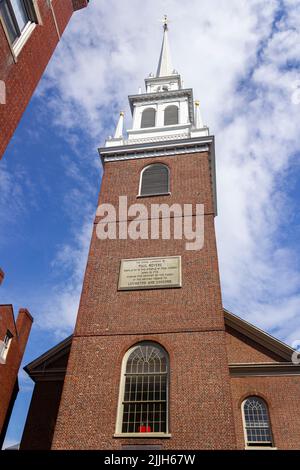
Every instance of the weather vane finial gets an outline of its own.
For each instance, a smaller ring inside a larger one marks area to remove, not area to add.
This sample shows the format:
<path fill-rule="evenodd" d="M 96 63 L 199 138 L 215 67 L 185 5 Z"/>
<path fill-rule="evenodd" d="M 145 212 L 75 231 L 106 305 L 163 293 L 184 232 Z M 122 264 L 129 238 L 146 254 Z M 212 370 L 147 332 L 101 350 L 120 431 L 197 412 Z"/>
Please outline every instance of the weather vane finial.
<path fill-rule="evenodd" d="M 165 14 L 162 21 L 163 23 L 163 27 L 164 31 L 168 30 L 168 26 L 169 22 L 167 15 Z"/>

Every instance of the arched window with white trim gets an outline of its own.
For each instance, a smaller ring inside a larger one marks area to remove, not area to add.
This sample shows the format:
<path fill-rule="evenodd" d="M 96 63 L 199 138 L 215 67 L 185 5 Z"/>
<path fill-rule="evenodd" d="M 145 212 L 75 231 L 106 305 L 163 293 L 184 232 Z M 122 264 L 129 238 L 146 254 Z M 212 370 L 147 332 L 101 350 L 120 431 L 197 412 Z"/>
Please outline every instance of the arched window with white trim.
<path fill-rule="evenodd" d="M 272 434 L 267 404 L 262 398 L 255 396 L 251 396 L 244 400 L 242 405 L 246 446 L 253 446 L 257 447 L 261 446 L 266 447 L 272 447 L 273 443 Z"/>
<path fill-rule="evenodd" d="M 164 434 L 168 432 L 168 385 L 169 365 L 168 356 L 165 350 L 156 343 L 150 342 L 143 342 L 136 345 L 125 354 L 123 361 L 120 389 L 119 406 L 117 424 L 117 433 L 127 434 L 138 433 L 162 433 Z"/>
<path fill-rule="evenodd" d="M 144 128 L 155 127 L 156 111 L 154 108 L 146 108 L 142 113 L 141 124 L 141 128 Z"/>
<path fill-rule="evenodd" d="M 160 163 L 156 163 L 147 166 L 142 170 L 140 178 L 140 182 L 139 195 L 142 196 L 161 195 L 169 193 L 169 168 L 165 165 Z"/>
<path fill-rule="evenodd" d="M 179 118 L 178 107 L 175 105 L 170 105 L 166 107 L 164 113 L 164 125 L 174 125 L 178 124 L 179 120 Z"/>

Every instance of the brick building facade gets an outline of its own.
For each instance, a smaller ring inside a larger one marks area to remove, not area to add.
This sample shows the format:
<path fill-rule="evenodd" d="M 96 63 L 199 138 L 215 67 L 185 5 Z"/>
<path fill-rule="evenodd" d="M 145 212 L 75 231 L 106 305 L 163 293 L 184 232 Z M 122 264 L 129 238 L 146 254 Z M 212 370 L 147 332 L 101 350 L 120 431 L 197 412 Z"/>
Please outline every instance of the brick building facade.
<path fill-rule="evenodd" d="M 300 368 L 290 362 L 293 351 L 289 347 L 250 324 L 229 312 L 224 310 L 225 335 L 233 410 L 234 424 L 234 430 L 236 438 L 236 449 L 241 450 L 246 448 L 243 421 L 242 403 L 247 396 L 255 396 L 262 397 L 268 405 L 272 430 L 273 448 L 284 449 L 298 449 L 300 437 L 300 420 L 295 397 L 299 396 L 299 378 Z M 52 442 L 70 350 L 72 338 L 71 336 L 24 368 L 35 382 L 34 391 L 21 443 L 21 449 L 37 450 L 50 449 Z M 113 370 L 115 385 L 113 392 L 114 402 L 109 424 L 112 436 L 114 430 L 117 403 L 118 386 L 122 358 L 120 354 L 119 361 Z M 154 443 L 153 439 L 139 437 L 134 443 L 132 437 L 126 441 L 127 446 L 133 445 L 137 447 Z M 204 439 L 208 439 L 207 424 L 210 414 L 201 422 L 196 423 L 196 429 L 200 428 Z M 97 415 L 99 429 L 102 428 L 103 407 Z M 170 438 L 166 444 L 160 443 L 163 448 L 170 449 Z M 204 447 L 198 445 L 193 448 L 211 448 L 205 443 Z M 79 448 L 80 439 L 75 442 L 74 448 Z M 85 397 L 90 394 L 90 388 L 86 388 Z M 162 336 L 162 344 L 166 345 L 166 337 Z M 202 361 L 205 356 L 202 349 L 200 353 Z M 191 442 L 187 442 L 186 448 L 192 448 Z M 117 448 L 121 448 L 118 444 L 119 440 L 115 439 Z M 204 394 L 207 387 L 202 385 Z M 100 448 L 99 443 L 95 448 Z"/>
<path fill-rule="evenodd" d="M 0 305 L 0 449 L 1 449 L 4 439 L 12 410 L 19 388 L 18 385 L 18 373 L 25 349 L 33 320 L 27 309 L 21 309 L 15 322 L 13 309 L 12 305 Z"/>
<path fill-rule="evenodd" d="M 27 366 L 25 370 L 35 382 L 35 385 L 20 448 L 27 450 L 49 450 L 51 447 L 61 396 L 66 369 L 69 355 L 72 336 L 65 340 L 37 359 Z"/>
<path fill-rule="evenodd" d="M 0 267 L 0 285 L 1 285 L 4 279 L 5 275 L 2 269 Z"/>
<path fill-rule="evenodd" d="M 0 8 L 0 158 L 1 158 L 44 71 L 74 11 L 87 6 L 89 0 L 23 0 L 13 3 L 9 0 L 2 0 Z"/>
<path fill-rule="evenodd" d="M 104 174 L 85 275 L 77 320 L 73 337 L 69 338 L 28 365 L 26 369 L 36 384 L 21 444 L 22 449 L 141 449 L 149 445 L 157 449 L 226 449 L 265 448 L 294 449 L 300 446 L 300 422 L 296 399 L 300 394 L 300 366 L 292 362 L 293 352 L 291 348 L 225 310 L 222 305 L 214 222 L 217 207 L 215 184 L 214 139 L 202 122 L 198 102 L 194 104 L 192 90 L 183 88 L 180 76 L 171 66 L 168 42 L 168 27 L 165 21 L 163 42 L 157 73 L 146 78 L 146 93 L 129 96 L 129 100 L 133 114 L 133 123 L 126 140 L 123 136 L 123 112 L 120 115 L 115 134 L 100 151 L 104 167 Z M 179 237 L 175 229 L 175 221 L 182 228 L 187 222 L 194 230 L 195 239 L 201 246 L 187 249 L 187 237 Z M 154 216 L 152 211 L 154 203 L 172 206 L 171 216 L 162 210 Z M 159 232 L 155 238 L 149 231 L 158 222 Z M 119 211 L 125 197 L 130 211 Z M 165 222 L 171 222 L 170 238 L 163 227 Z M 192 208 L 188 213 L 177 212 L 187 204 Z M 43 406 L 51 400 L 51 409 Z M 127 237 L 127 225 L 132 230 Z"/>

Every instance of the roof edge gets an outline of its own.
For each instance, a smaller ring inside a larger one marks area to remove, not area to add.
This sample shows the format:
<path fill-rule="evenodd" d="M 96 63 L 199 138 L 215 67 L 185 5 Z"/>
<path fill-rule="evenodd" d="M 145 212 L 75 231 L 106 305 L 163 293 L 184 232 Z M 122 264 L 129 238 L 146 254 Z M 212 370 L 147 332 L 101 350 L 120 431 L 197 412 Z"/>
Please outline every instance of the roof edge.
<path fill-rule="evenodd" d="M 26 373 L 31 377 L 33 374 L 34 369 L 35 369 L 40 365 L 47 360 L 52 359 L 54 360 L 56 356 L 70 345 L 71 345 L 72 341 L 73 335 L 71 335 L 56 345 L 28 364 L 23 368 Z"/>
<path fill-rule="evenodd" d="M 294 349 L 289 346 L 271 335 L 243 319 L 237 316 L 231 312 L 224 308 L 223 309 L 224 313 L 225 325 L 229 326 L 243 334 L 249 338 L 253 340 L 284 359 L 285 361 L 290 362 Z"/>
<path fill-rule="evenodd" d="M 253 376 L 270 376 L 289 375 L 287 376 L 296 375 L 300 375 L 300 365 L 289 362 L 280 362 L 276 363 L 233 363 L 229 364 L 229 369 L 230 375 L 234 377 Z"/>

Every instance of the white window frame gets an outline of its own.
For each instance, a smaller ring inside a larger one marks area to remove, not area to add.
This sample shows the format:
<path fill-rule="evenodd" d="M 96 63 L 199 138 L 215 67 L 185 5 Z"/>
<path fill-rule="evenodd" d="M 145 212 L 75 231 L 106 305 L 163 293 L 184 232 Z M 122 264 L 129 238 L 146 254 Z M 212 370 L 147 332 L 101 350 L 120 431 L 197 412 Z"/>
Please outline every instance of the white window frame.
<path fill-rule="evenodd" d="M 3 341 L 0 342 L 0 362 L 1 364 L 5 364 L 8 353 L 12 340 L 13 336 L 11 332 L 8 329 L 7 332 L 3 340 Z"/>
<path fill-rule="evenodd" d="M 121 369 L 118 404 L 117 408 L 116 425 L 114 437 L 119 438 L 132 438 L 130 437 L 139 438 L 169 438 L 172 436 L 169 432 L 169 389 L 170 369 L 169 356 L 166 350 L 162 346 L 157 343 L 153 341 L 142 341 L 135 344 L 127 351 L 123 357 Z M 166 424 L 166 432 L 124 433 L 122 432 L 123 418 L 123 414 L 124 406 L 123 404 L 125 388 L 125 381 L 126 377 L 125 375 L 128 358 L 135 348 L 145 343 L 156 345 L 164 350 L 166 355 L 167 361 L 168 378 L 167 383 L 167 391 L 166 389 L 167 397 Z"/>
<path fill-rule="evenodd" d="M 37 0 L 31 0 L 32 4 L 35 14 L 36 18 L 36 22 L 29 20 L 21 32 L 20 36 L 12 43 L 9 37 L 8 31 L 4 20 L 0 14 L 0 22 L 2 25 L 4 31 L 12 54 L 15 62 L 17 62 L 17 59 L 22 49 L 38 24 L 42 24 L 42 21 L 38 5 Z"/>
<path fill-rule="evenodd" d="M 21 34 L 15 42 L 13 43 L 12 47 L 15 57 L 18 57 L 22 49 L 31 35 L 36 26 L 36 23 L 29 21 L 28 21 L 25 27 L 22 31 Z"/>
<path fill-rule="evenodd" d="M 138 194 L 138 198 L 148 197 L 159 196 L 164 196 L 169 195 L 171 194 L 170 189 L 170 168 L 164 163 L 160 162 L 156 162 L 148 165 L 141 170 L 140 175 L 139 185 Z M 142 183 L 142 179 L 144 171 L 150 167 L 157 164 L 162 165 L 166 167 L 168 171 L 168 191 L 163 193 L 143 194 L 141 194 Z"/>
<path fill-rule="evenodd" d="M 245 446 L 245 450 L 277 450 L 277 447 L 274 446 L 274 441 L 270 416 L 268 402 L 267 404 L 266 400 L 258 395 L 248 395 L 243 401 L 241 405 L 242 417 L 243 426 L 244 438 Z M 248 445 L 248 438 L 246 426 L 246 423 L 244 407 L 246 401 L 251 397 L 255 397 L 263 401 L 265 404 L 267 408 L 269 422 L 270 432 L 271 430 L 272 444 L 270 445 Z"/>

